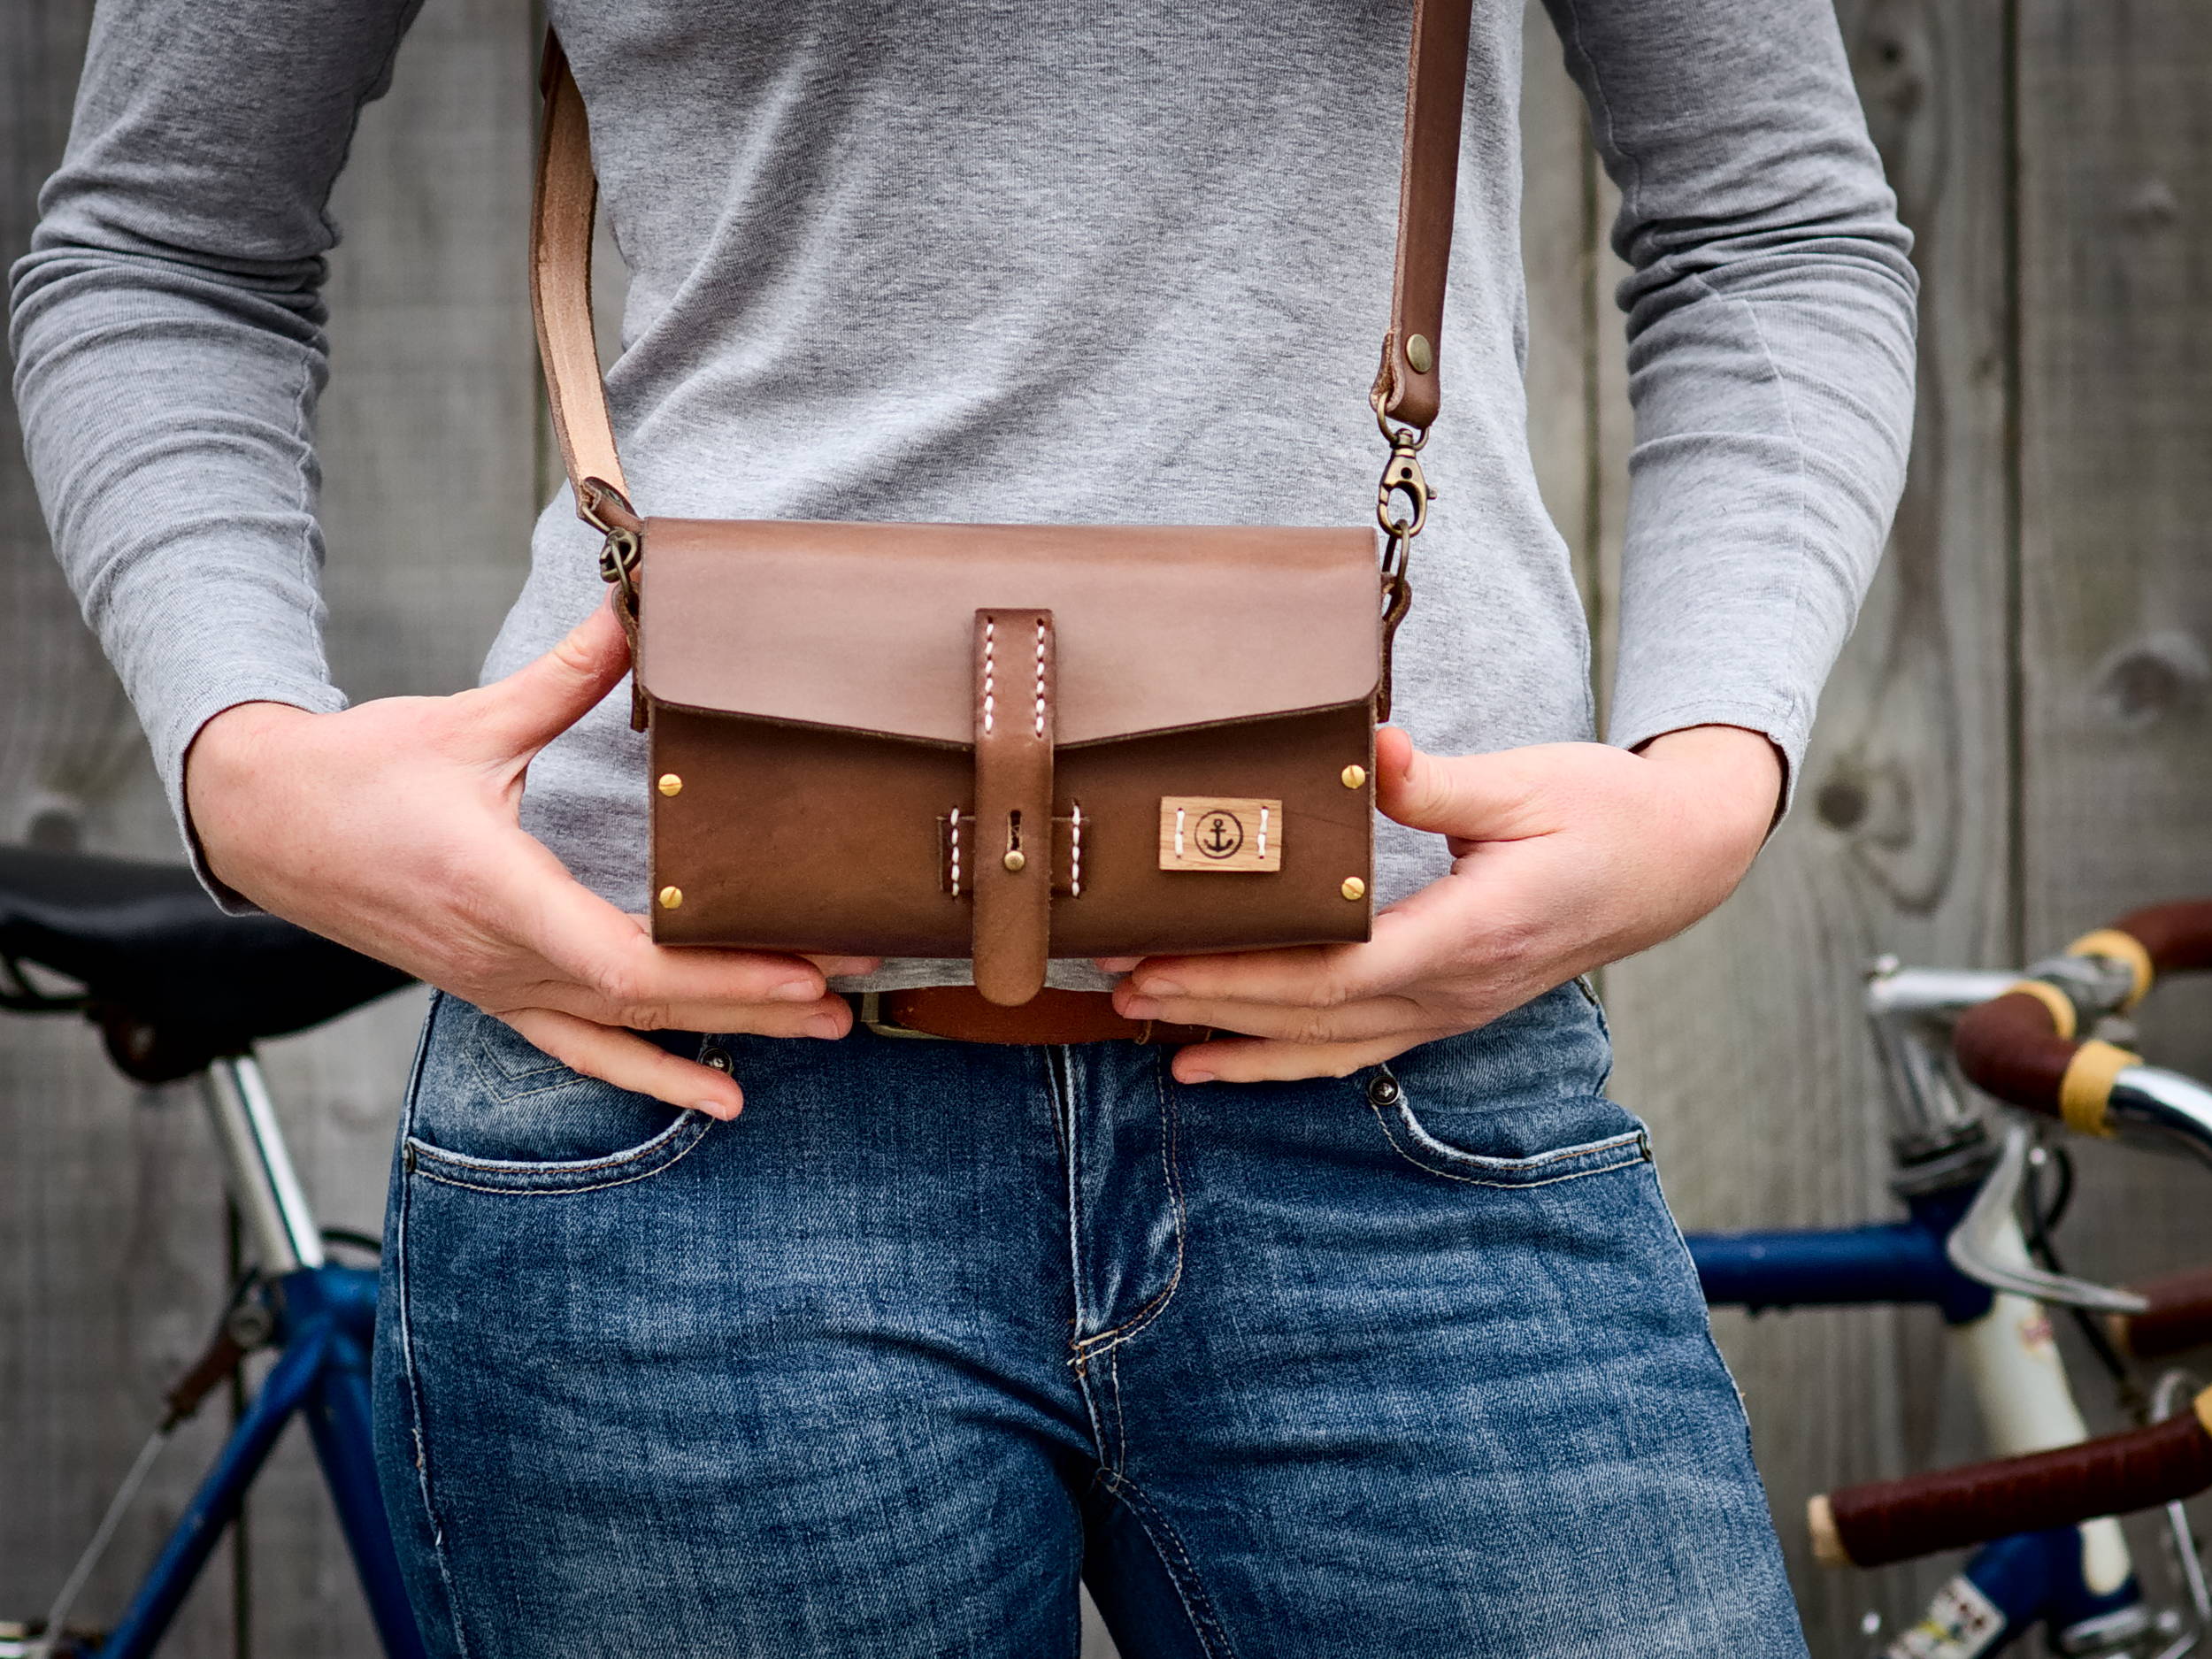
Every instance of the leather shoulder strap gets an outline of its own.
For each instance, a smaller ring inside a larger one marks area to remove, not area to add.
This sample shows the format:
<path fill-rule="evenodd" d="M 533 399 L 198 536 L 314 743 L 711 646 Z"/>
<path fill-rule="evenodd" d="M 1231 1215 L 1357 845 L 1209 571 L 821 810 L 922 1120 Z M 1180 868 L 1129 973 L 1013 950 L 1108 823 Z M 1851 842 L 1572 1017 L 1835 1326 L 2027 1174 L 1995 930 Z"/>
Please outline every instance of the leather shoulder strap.
<path fill-rule="evenodd" d="M 541 70 L 544 106 L 533 215 L 532 299 L 551 416 L 581 518 L 599 527 L 635 526 L 611 429 L 592 326 L 590 288 L 593 222 L 597 194 L 584 103 L 558 42 L 549 29 Z M 1450 249 L 1472 0 L 1413 0 L 1396 250 L 1389 325 L 1371 399 L 1379 417 L 1423 431 L 1439 411 L 1440 327 Z"/>
<path fill-rule="evenodd" d="M 592 250 L 598 185 L 590 156 L 588 118 L 583 100 L 557 37 L 548 29 L 541 70 L 544 104 L 537 158 L 532 220 L 531 294 L 540 355 L 552 421 L 565 471 L 577 496 L 579 516 L 602 529 L 612 528 L 601 511 L 605 491 L 614 491 L 626 515 L 629 495 L 614 440 L 594 332 L 591 299 Z"/>
<path fill-rule="evenodd" d="M 1441 324 L 1453 227 L 1472 0 L 1415 0 L 1409 50 L 1397 237 L 1390 324 L 1372 396 L 1379 416 L 1425 431 L 1439 414 Z"/>

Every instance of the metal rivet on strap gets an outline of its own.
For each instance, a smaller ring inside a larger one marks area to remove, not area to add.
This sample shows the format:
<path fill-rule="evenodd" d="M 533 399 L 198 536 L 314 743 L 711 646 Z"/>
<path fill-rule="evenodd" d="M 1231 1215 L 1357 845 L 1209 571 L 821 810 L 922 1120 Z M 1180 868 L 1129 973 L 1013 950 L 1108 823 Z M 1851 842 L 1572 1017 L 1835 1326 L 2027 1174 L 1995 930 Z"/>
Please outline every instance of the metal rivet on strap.
<path fill-rule="evenodd" d="M 1405 355 L 1409 364 L 1416 373 L 1425 374 L 1433 367 L 1434 358 L 1432 344 L 1425 335 L 1416 334 L 1409 336 L 1406 342 Z"/>
<path fill-rule="evenodd" d="M 682 904 L 684 895 L 680 887 L 671 885 L 661 888 L 657 896 L 659 904 L 664 909 L 674 910 Z"/>
<path fill-rule="evenodd" d="M 1347 901 L 1356 902 L 1363 898 L 1368 888 L 1363 879 L 1355 876 L 1346 878 L 1340 887 L 1341 895 Z"/>
<path fill-rule="evenodd" d="M 1356 790 L 1363 786 L 1367 778 L 1366 769 L 1357 764 L 1351 764 L 1345 767 L 1340 775 L 1344 787 Z"/>
<path fill-rule="evenodd" d="M 1025 866 L 1025 856 L 1018 849 L 1007 851 L 1002 861 L 1005 869 L 1010 872 L 1020 872 Z"/>
<path fill-rule="evenodd" d="M 680 794 L 683 787 L 683 781 L 680 775 L 671 772 L 659 776 L 657 786 L 659 793 L 664 796 L 672 797 Z"/>

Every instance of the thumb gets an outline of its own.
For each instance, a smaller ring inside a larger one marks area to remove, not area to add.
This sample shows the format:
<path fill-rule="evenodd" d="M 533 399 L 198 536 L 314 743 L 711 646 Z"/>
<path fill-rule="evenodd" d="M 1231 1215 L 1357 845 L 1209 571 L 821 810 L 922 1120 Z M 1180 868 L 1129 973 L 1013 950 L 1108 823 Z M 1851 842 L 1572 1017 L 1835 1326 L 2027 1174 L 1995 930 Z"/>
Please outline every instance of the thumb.
<path fill-rule="evenodd" d="M 1382 727 L 1376 737 L 1378 806 L 1388 818 L 1409 827 L 1444 834 L 1456 841 L 1508 840 L 1527 833 L 1521 821 L 1530 794 L 1521 770 L 1505 754 L 1436 757 L 1416 749 L 1408 734 L 1394 727 Z"/>
<path fill-rule="evenodd" d="M 603 603 L 550 649 L 507 676 L 464 696 L 471 700 L 478 730 L 488 749 L 502 758 L 531 757 L 595 708 L 622 679 L 630 665 L 630 649 L 611 603 Z"/>

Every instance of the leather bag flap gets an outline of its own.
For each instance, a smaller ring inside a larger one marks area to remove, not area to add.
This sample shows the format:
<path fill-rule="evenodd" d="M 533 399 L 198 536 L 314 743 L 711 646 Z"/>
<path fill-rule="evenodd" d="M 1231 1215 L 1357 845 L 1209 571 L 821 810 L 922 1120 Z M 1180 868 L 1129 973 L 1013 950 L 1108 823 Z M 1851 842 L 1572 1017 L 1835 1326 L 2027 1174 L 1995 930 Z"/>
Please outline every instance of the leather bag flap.
<path fill-rule="evenodd" d="M 923 525 L 651 519 L 645 529 L 639 653 L 640 680 L 656 700 L 684 707 L 964 746 L 973 740 L 972 657 L 975 612 L 984 609 L 1048 611 L 1056 637 L 1056 740 L 1064 746 L 1359 703 L 1375 692 L 1380 666 L 1376 535 L 1369 529 Z"/>

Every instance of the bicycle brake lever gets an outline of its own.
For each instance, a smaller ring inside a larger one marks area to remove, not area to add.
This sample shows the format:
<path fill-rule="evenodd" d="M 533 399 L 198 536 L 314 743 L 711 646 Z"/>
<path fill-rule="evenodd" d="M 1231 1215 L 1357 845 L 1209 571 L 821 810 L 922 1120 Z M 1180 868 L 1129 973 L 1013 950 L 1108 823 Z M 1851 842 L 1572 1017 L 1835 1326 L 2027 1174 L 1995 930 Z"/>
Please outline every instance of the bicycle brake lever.
<path fill-rule="evenodd" d="M 2026 1126 L 2015 1122 L 2007 1127 L 1998 1159 L 1963 1217 L 1946 1240 L 1947 1258 L 1960 1273 L 1993 1289 L 2020 1294 L 2042 1302 L 2063 1304 L 2101 1312 L 2132 1313 L 2145 1310 L 2148 1302 L 2139 1294 L 2047 1271 L 2027 1260 L 2020 1246 L 2013 1210 L 2025 1177 L 2031 1137 Z"/>

